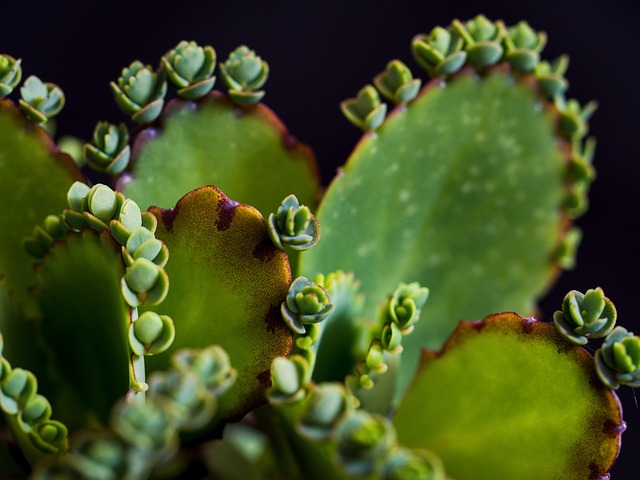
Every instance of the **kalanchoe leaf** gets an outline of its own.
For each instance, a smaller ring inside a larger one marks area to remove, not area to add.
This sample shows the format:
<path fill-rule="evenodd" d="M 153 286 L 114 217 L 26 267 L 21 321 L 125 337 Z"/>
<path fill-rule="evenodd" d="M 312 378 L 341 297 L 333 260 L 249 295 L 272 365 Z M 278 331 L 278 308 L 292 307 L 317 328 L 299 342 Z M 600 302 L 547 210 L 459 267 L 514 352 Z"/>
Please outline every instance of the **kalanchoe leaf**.
<path fill-rule="evenodd" d="M 34 396 L 37 388 L 37 382 L 34 375 L 29 371 L 19 368 L 15 368 L 5 374 L 0 383 L 0 408 L 5 412 L 13 415 L 17 414 L 24 407 L 25 403 Z"/>
<path fill-rule="evenodd" d="M 29 436 L 34 446 L 45 453 L 60 453 L 65 452 L 68 448 L 68 430 L 66 426 L 58 421 L 49 419 L 36 424 L 29 432 Z"/>
<path fill-rule="evenodd" d="M 170 415 L 181 430 L 192 431 L 201 428 L 211 421 L 214 415 L 217 405 L 215 397 L 208 393 L 204 385 L 194 373 L 172 369 L 166 372 L 155 372 L 149 380 L 149 395 Z"/>
<path fill-rule="evenodd" d="M 559 267 L 568 270 L 574 268 L 576 258 L 577 250 L 582 238 L 582 231 L 577 227 L 573 227 L 565 233 L 554 255 L 554 260 Z"/>
<path fill-rule="evenodd" d="M 0 54 L 0 99 L 4 98 L 12 92 L 20 82 L 22 76 L 21 63 L 21 59 L 17 59 L 5 54 Z"/>
<path fill-rule="evenodd" d="M 75 469 L 85 478 L 102 478 L 106 479 L 125 478 L 125 473 L 127 469 L 127 452 L 124 444 L 112 434 L 100 432 L 82 432 L 73 438 L 71 454 L 65 462 Z"/>
<path fill-rule="evenodd" d="M 172 363 L 173 367 L 180 371 L 191 372 L 197 375 L 205 387 L 218 398 L 231 387 L 235 381 L 238 373 L 236 369 L 232 368 L 229 356 L 223 348 L 217 345 L 213 345 L 206 348 L 197 350 L 184 349 L 177 352 L 172 356 Z"/>
<path fill-rule="evenodd" d="M 597 108 L 597 103 L 592 101 L 583 106 L 580 105 L 579 102 L 573 99 L 566 101 L 561 97 L 556 97 L 556 105 L 560 112 L 560 128 L 562 133 L 570 140 L 576 140 L 581 138 L 588 132 L 588 121 Z"/>
<path fill-rule="evenodd" d="M 412 327 L 419 319 L 421 311 L 428 297 L 429 292 L 428 288 L 421 287 L 417 281 L 410 284 L 402 284 L 396 289 L 389 302 L 389 317 L 403 331 Z"/>
<path fill-rule="evenodd" d="M 269 65 L 246 46 L 242 45 L 235 49 L 224 63 L 220 65 L 220 69 L 222 80 L 229 89 L 228 94 L 233 101 L 239 104 L 251 104 L 259 102 L 263 97 L 265 93 L 263 90 L 259 90 L 265 83 L 268 77 L 269 71 Z"/>
<path fill-rule="evenodd" d="M 287 246 L 295 250 L 302 251 L 307 250 L 315 245 L 318 241 L 320 237 L 320 229 L 318 221 L 307 206 L 300 205 L 296 195 L 288 195 L 279 206 L 276 214 L 270 214 L 267 222 L 269 235 L 275 245 L 282 250 Z"/>
<path fill-rule="evenodd" d="M 574 290 L 570 291 L 565 297 L 562 304 L 562 310 L 554 313 L 553 320 L 559 333 L 566 339 L 574 344 L 585 345 L 589 338 L 601 338 L 606 336 L 611 332 L 615 325 L 617 317 L 616 309 L 612 302 L 605 296 L 603 290 L 600 287 L 588 290 L 585 294 Z"/>
<path fill-rule="evenodd" d="M 20 107 L 29 118 L 38 123 L 42 124 L 59 113 L 63 108 L 65 101 L 65 97 L 62 91 L 57 85 L 50 83 L 43 83 L 37 76 L 29 76 L 20 89 L 22 99 L 19 102 Z"/>
<path fill-rule="evenodd" d="M 531 28 L 526 21 L 521 21 L 503 33 L 506 52 L 505 59 L 517 70 L 523 72 L 529 72 L 533 71 L 539 61 L 539 55 L 546 44 L 547 37 L 545 32 L 537 32 Z M 505 30 L 504 24 L 500 22 L 499 27 Z"/>
<path fill-rule="evenodd" d="M 159 315 L 151 311 L 145 311 L 138 319 L 131 323 L 129 330 L 129 338 L 132 351 L 137 355 L 153 355 L 161 353 L 170 347 L 175 337 L 175 327 L 171 318 L 165 315 Z"/>
<path fill-rule="evenodd" d="M 182 41 L 162 58 L 162 67 L 169 81 L 178 88 L 177 92 L 179 96 L 189 99 L 195 99 L 203 96 L 210 92 L 215 82 L 214 72 L 216 60 L 216 53 L 212 46 L 201 47 L 194 42 Z"/>
<path fill-rule="evenodd" d="M 138 403 L 126 403 L 122 401 L 114 407 L 110 423 L 114 431 L 126 442 L 141 452 L 152 453 L 166 446 L 175 434 L 177 426 L 169 413 L 154 402 Z"/>
<path fill-rule="evenodd" d="M 327 382 L 318 385 L 313 392 L 306 409 L 301 416 L 297 428 L 301 435 L 315 439 L 324 439 L 329 437 L 332 433 L 334 428 L 343 417 L 350 407 L 346 391 L 343 385 L 339 383 Z"/>
<path fill-rule="evenodd" d="M 311 379 L 311 369 L 307 360 L 303 357 L 299 355 L 293 355 L 288 358 L 282 357 L 278 357 L 273 360 L 271 368 L 271 376 L 272 386 L 267 393 L 269 400 L 272 404 L 284 404 L 296 402 L 302 400 L 305 395 L 305 388 L 308 386 Z"/>
<path fill-rule="evenodd" d="M 640 386 L 640 337 L 636 336 L 622 327 L 618 326 L 607 336 L 600 349 L 596 352 L 595 359 L 596 370 L 601 381 L 608 387 L 612 389 L 618 389 L 621 384 L 636 388 Z"/>
<path fill-rule="evenodd" d="M 454 30 L 448 30 L 441 27 L 435 27 L 428 36 L 423 34 L 418 35 L 413 38 L 411 47 L 414 58 L 418 64 L 428 72 L 431 76 L 450 75 L 455 73 L 462 68 L 467 58 L 467 54 L 463 49 L 464 42 L 461 36 Z"/>
<path fill-rule="evenodd" d="M 387 108 L 386 104 L 381 103 L 379 95 L 376 89 L 372 85 L 367 85 L 360 90 L 355 98 L 348 99 L 341 102 L 340 106 L 343 113 L 350 122 L 364 131 L 375 131 L 383 122 L 386 114 Z"/>
<path fill-rule="evenodd" d="M 93 143 L 84 144 L 84 155 L 88 165 L 96 171 L 116 175 L 125 170 L 129 163 L 131 152 L 129 145 L 129 134 L 126 125 L 122 123 L 118 126 L 105 122 L 99 122 L 96 126 L 93 136 Z"/>
<path fill-rule="evenodd" d="M 116 193 L 111 189 L 105 185 L 97 184 L 90 189 L 85 198 L 87 210 L 93 215 L 104 222 L 109 222 L 113 217 L 117 210 L 117 202 Z"/>
<path fill-rule="evenodd" d="M 121 75 L 116 82 L 110 84 L 116 102 L 121 110 L 128 115 L 137 123 L 150 123 L 157 119 L 162 110 L 167 88 L 167 82 L 162 73 L 155 73 L 151 66 L 146 66 L 139 61 L 134 61 L 127 67 L 123 69 Z"/>
<path fill-rule="evenodd" d="M 411 71 L 404 63 L 399 60 L 393 60 L 387 64 L 385 71 L 377 75 L 374 79 L 374 84 L 378 90 L 382 95 L 396 104 L 406 103 L 412 100 L 418 94 L 421 84 L 421 80 L 413 78 Z"/>
<path fill-rule="evenodd" d="M 348 473 L 352 475 L 365 475 L 373 471 L 376 467 L 387 454 L 396 440 L 395 432 L 388 419 L 380 415 L 371 414 L 363 410 L 357 410 L 348 413 L 338 424 L 334 433 L 334 437 L 338 443 L 338 457 Z"/>
<path fill-rule="evenodd" d="M 473 19 L 468 21 L 464 24 L 454 19 L 453 26 L 465 42 L 465 50 L 467 51 L 469 62 L 473 65 L 479 67 L 486 67 L 495 64 L 501 59 L 503 52 L 503 48 L 501 44 L 503 33 L 501 29 L 495 24 L 482 15 L 478 15 Z"/>
<path fill-rule="evenodd" d="M 305 277 L 298 277 L 291 285 L 285 301 L 281 305 L 281 310 L 282 316 L 287 324 L 295 333 L 304 334 L 306 330 L 303 324 L 312 324 L 320 322 L 326 318 L 332 311 L 334 307 L 325 289 L 319 285 L 310 281 Z"/>
<path fill-rule="evenodd" d="M 569 62 L 569 57 L 564 54 L 550 63 L 545 61 L 538 63 L 533 71 L 538 79 L 540 91 L 548 98 L 554 98 L 565 93 L 568 87 L 568 82 L 564 76 L 568 68 Z"/>
<path fill-rule="evenodd" d="M 442 462 L 436 455 L 431 452 L 424 450 L 413 451 L 405 448 L 398 448 L 392 452 L 386 460 L 382 469 L 382 480 L 406 480 L 411 479 L 418 480 L 445 480 L 446 478 Z"/>

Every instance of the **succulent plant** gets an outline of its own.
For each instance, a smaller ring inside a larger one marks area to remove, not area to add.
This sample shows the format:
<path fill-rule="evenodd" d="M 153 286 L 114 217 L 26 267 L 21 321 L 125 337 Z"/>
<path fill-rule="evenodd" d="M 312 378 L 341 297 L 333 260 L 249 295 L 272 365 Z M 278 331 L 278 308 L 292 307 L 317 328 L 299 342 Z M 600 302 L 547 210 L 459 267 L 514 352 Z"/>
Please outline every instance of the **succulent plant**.
<path fill-rule="evenodd" d="M 119 108 L 137 123 L 148 123 L 157 119 L 161 113 L 167 88 L 167 83 L 162 73 L 155 72 L 152 67 L 139 61 L 134 61 L 129 66 L 122 69 L 121 75 L 116 82 L 110 84 L 114 97 Z"/>
<path fill-rule="evenodd" d="M 25 113 L 33 120 L 38 123 L 43 123 L 60 112 L 64 106 L 65 98 L 61 89 L 55 84 L 42 82 L 38 77 L 32 75 L 26 79 L 20 91 L 22 97 L 19 104 Z"/>
<path fill-rule="evenodd" d="M 218 68 L 227 92 L 213 91 L 216 51 L 183 41 L 161 58 L 159 70 L 134 60 L 111 86 L 117 105 L 137 126 L 99 122 L 84 149 L 88 172 L 61 151 L 41 125 L 61 109 L 64 98 L 60 89 L 30 76 L 23 84 L 18 108 L 8 97 L 0 102 L 0 287 L 0 465 L 15 478 L 331 478 L 459 480 L 483 478 L 606 478 L 619 452 L 624 423 L 615 388 L 640 386 L 640 339 L 616 324 L 617 310 L 600 288 L 569 292 L 550 322 L 533 319 L 534 305 L 559 270 L 573 265 L 581 233 L 571 222 L 586 210 L 595 143 L 585 135 L 596 104 L 566 99 L 565 56 L 551 63 L 539 58 L 547 37 L 523 22 L 511 27 L 480 15 L 413 37 L 413 57 L 432 79 L 416 78 L 406 64 L 395 59 L 354 97 L 339 105 L 348 120 L 366 132 L 326 192 L 322 191 L 312 150 L 293 139 L 275 114 L 261 103 L 269 65 L 246 46 L 237 47 Z M 0 58 L 0 97 L 9 96 L 21 81 L 21 62 L 3 54 Z M 604 338 L 594 358 L 581 345 Z M 380 94 L 396 107 L 388 113 Z"/>
<path fill-rule="evenodd" d="M 223 81 L 229 89 L 229 95 L 232 100 L 240 104 L 251 104 L 259 102 L 263 97 L 266 92 L 259 90 L 264 85 L 268 77 L 269 71 L 269 65 L 254 53 L 256 52 L 243 45 L 235 49 L 224 63 L 220 64 L 220 68 Z"/>
<path fill-rule="evenodd" d="M 129 143 L 129 134 L 127 126 L 122 123 L 118 126 L 104 122 L 99 122 L 94 129 L 93 142 L 85 144 L 84 149 L 84 156 L 87 162 L 94 170 L 114 175 L 118 174 L 125 170 L 129 163 L 131 153 Z"/>
<path fill-rule="evenodd" d="M 201 97 L 210 92 L 214 85 L 215 79 L 213 72 L 215 68 L 216 56 L 215 50 L 210 46 L 201 47 L 194 42 L 182 41 L 173 49 L 162 58 L 162 64 L 165 74 L 170 82 L 177 88 L 178 95 L 184 98 L 193 99 Z"/>
<path fill-rule="evenodd" d="M 16 86 L 20 83 L 22 74 L 21 63 L 21 59 L 15 59 L 11 56 L 2 54 L 0 57 L 0 98 L 3 98 L 10 94 Z"/>

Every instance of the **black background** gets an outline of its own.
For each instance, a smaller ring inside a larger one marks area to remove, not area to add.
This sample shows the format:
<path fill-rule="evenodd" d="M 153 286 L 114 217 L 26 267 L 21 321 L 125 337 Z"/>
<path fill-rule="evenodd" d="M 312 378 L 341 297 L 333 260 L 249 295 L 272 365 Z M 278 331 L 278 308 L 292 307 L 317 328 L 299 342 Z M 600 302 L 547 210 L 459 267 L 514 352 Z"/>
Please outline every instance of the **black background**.
<path fill-rule="evenodd" d="M 57 2 L 4 2 L 0 8 L 0 51 L 23 59 L 23 72 L 63 86 L 68 103 L 58 120 L 59 132 L 89 138 L 97 120 L 120 122 L 123 118 L 113 103 L 108 85 L 133 58 L 155 65 L 162 54 L 183 39 L 214 45 L 221 60 L 237 45 L 245 43 L 270 63 L 271 71 L 264 102 L 280 116 L 293 135 L 314 148 L 326 184 L 354 146 L 360 134 L 340 114 L 338 102 L 352 96 L 393 58 L 400 58 L 418 72 L 408 49 L 413 34 L 429 32 L 434 25 L 447 25 L 453 18 L 468 19 L 479 13 L 513 24 L 522 19 L 549 34 L 549 42 L 544 55 L 549 60 L 566 51 L 571 55 L 569 96 L 585 102 L 595 98 L 600 106 L 591 123 L 591 133 L 599 139 L 595 162 L 599 176 L 591 190 L 591 211 L 577 222 L 586 232 L 579 252 L 577 268 L 561 277 L 542 304 L 542 316 L 549 317 L 568 289 L 584 290 L 600 285 L 616 304 L 620 322 L 640 334 L 640 303 L 637 292 L 640 256 L 636 250 L 637 207 L 640 203 L 638 154 L 635 149 L 638 136 L 640 97 L 637 82 L 640 70 L 636 52 L 640 41 L 640 7 L 634 0 L 583 1 L 539 0 L 535 2 L 377 1 L 267 1 L 259 2 L 175 1 L 172 5 L 142 1 L 127 4 L 73 0 Z M 640 464 L 635 453 L 640 445 L 640 415 L 630 388 L 620 392 L 629 429 L 623 437 L 622 455 L 612 471 L 613 479 L 640 479 Z"/>

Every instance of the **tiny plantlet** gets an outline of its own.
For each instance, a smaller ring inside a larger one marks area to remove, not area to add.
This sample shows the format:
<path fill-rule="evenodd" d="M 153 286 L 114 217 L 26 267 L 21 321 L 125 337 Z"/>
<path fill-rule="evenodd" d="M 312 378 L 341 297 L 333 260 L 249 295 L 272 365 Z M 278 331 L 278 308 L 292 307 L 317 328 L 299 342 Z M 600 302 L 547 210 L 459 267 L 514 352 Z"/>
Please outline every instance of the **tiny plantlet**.
<path fill-rule="evenodd" d="M 551 318 L 535 319 L 535 305 L 561 269 L 572 268 L 582 233 L 572 222 L 586 212 L 596 142 L 586 134 L 595 103 L 582 104 L 568 96 L 568 58 L 544 59 L 546 36 L 523 21 L 512 26 L 480 16 L 417 34 L 410 43 L 417 70 L 392 58 L 382 72 L 368 72 L 354 97 L 335 104 L 364 135 L 329 188 L 321 186 L 312 149 L 293 138 L 264 101 L 270 68 L 258 51 L 243 44 L 223 57 L 214 47 L 182 40 L 153 65 L 134 59 L 106 89 L 125 116 L 112 122 L 98 113 L 92 139 L 57 144 L 49 132 L 66 99 L 60 87 L 29 74 L 30 62 L 0 51 L 0 383 L 0 477 L 42 480 L 184 478 L 451 480 L 506 479 L 604 479 L 618 456 L 625 424 L 616 389 L 640 387 L 640 338 L 619 324 L 616 308 L 601 288 L 569 292 Z"/>

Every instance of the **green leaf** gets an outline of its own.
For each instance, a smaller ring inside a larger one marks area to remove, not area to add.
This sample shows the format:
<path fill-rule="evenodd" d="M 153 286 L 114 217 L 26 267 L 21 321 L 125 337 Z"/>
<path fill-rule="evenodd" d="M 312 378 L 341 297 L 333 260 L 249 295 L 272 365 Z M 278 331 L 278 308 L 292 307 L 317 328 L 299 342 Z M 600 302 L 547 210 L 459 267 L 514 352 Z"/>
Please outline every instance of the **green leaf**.
<path fill-rule="evenodd" d="M 171 103 L 160 120 L 161 128 L 150 128 L 140 133 L 134 143 L 132 179 L 124 176 L 118 188 L 144 208 L 152 205 L 167 208 L 171 207 L 187 192 L 207 184 L 213 184 L 237 201 L 251 205 L 258 209 L 265 218 L 279 206 L 282 199 L 293 193 L 297 196 L 301 203 L 315 209 L 320 188 L 315 161 L 310 150 L 292 138 L 280 121 L 270 110 L 261 105 L 240 108 L 219 94 L 211 94 L 198 104 L 178 100 Z"/>
<path fill-rule="evenodd" d="M 130 310 L 123 297 L 120 286 L 125 267 L 120 252 L 121 247 L 104 231 L 98 234 L 88 229 L 80 234 L 70 233 L 65 242 L 56 243 L 38 270 L 39 286 L 35 294 L 43 315 L 36 327 L 45 344 L 49 359 L 36 373 L 39 378 L 54 372 L 56 392 L 44 392 L 52 402 L 57 417 L 71 427 L 76 426 L 94 415 L 105 422 L 114 402 L 129 391 L 129 372 L 130 368 L 128 330 L 130 322 Z"/>
<path fill-rule="evenodd" d="M 555 116 L 541 106 L 530 87 L 497 70 L 483 78 L 461 74 L 443 87 L 435 81 L 405 110 L 396 110 L 374 135 L 365 135 L 339 176 L 329 188 L 317 214 L 323 233 L 318 245 L 301 256 L 300 273 L 312 279 L 316 274 L 342 269 L 353 272 L 361 282 L 361 291 L 366 297 L 363 316 L 374 319 L 376 303 L 394 290 L 400 282 L 417 281 L 432 292 L 422 321 L 417 323 L 415 333 L 406 338 L 404 358 L 416 364 L 421 346 L 439 347 L 461 318 L 476 319 L 497 311 L 529 312 L 557 270 L 552 260 L 562 234 L 564 222 L 561 207 L 567 163 L 554 131 Z M 410 376 L 412 368 L 403 368 Z"/>
<path fill-rule="evenodd" d="M 431 450 L 442 459 L 447 473 L 457 480 L 485 478 L 516 478 L 520 480 L 547 478 L 576 479 L 603 478 L 617 456 L 621 433 L 625 429 L 617 396 L 598 382 L 591 357 L 584 349 L 567 344 L 550 324 L 520 317 L 512 312 L 489 316 L 480 322 L 462 322 L 440 353 L 424 352 L 421 368 L 412 387 L 398 408 L 394 419 L 399 441 L 406 446 Z"/>
<path fill-rule="evenodd" d="M 58 150 L 43 129 L 26 120 L 16 107 L 8 101 L 0 101 L 0 202 L 3 206 L 0 215 L 0 277 L 5 276 L 7 290 L 16 292 L 16 301 L 25 302 L 25 290 L 34 283 L 33 260 L 22 247 L 22 239 L 31 234 L 34 226 L 41 223 L 47 215 L 60 211 L 66 207 L 66 192 L 74 181 L 83 179 L 81 173 L 75 166 L 72 159 Z"/>
<path fill-rule="evenodd" d="M 264 391 L 270 384 L 270 368 L 273 358 L 287 355 L 292 347 L 293 335 L 280 315 L 280 306 L 286 297 L 291 279 L 286 255 L 271 243 L 264 220 L 254 208 L 234 202 L 213 186 L 205 186 L 185 195 L 173 209 L 152 208 L 151 212 L 158 218 L 157 238 L 165 242 L 171 253 L 171 259 L 165 269 L 171 280 L 171 288 L 162 306 L 162 311 L 174 318 L 176 337 L 170 352 L 186 347 L 197 348 L 218 344 L 229 354 L 231 363 L 238 372 L 237 382 L 220 400 L 219 417 L 238 417 L 265 401 Z M 168 355 L 145 359 L 150 369 L 166 368 Z"/>

